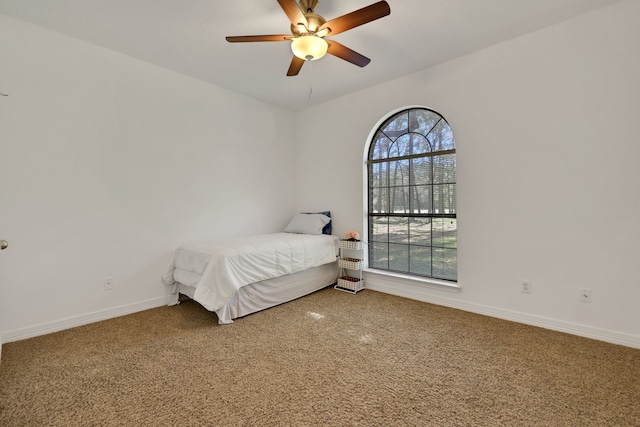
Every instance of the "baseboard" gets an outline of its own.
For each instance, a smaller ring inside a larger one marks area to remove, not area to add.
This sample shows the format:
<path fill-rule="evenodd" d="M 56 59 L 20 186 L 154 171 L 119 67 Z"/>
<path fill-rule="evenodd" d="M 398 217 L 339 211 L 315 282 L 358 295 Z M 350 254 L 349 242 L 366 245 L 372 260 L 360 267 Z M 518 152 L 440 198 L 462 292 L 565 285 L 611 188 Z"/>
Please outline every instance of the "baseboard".
<path fill-rule="evenodd" d="M 635 335 L 621 333 L 605 329 L 517 312 L 458 300 L 446 297 L 438 296 L 428 293 L 416 286 L 404 286 L 385 280 L 374 280 L 370 277 L 366 282 L 366 288 L 372 290 L 443 306 L 498 318 L 539 327 L 634 348 L 640 348 L 640 337 Z M 169 296 L 144 301 L 54 321 L 14 330 L 3 332 L 0 336 L 0 361 L 1 359 L 1 347 L 3 343 L 13 342 L 63 330 L 166 305 L 169 301 Z"/>
<path fill-rule="evenodd" d="M 67 318 L 23 328 L 2 332 L 2 342 L 6 343 L 30 338 L 51 333 L 108 319 L 130 314 L 149 309 L 167 305 L 169 301 L 169 296 L 165 296 L 131 304 L 116 307 Z"/>
<path fill-rule="evenodd" d="M 513 311 L 462 301 L 444 296 L 438 296 L 428 292 L 418 286 L 397 283 L 397 282 L 369 276 L 366 281 L 366 288 L 372 290 L 412 299 L 425 302 L 507 320 L 593 339 L 634 348 L 640 348 L 640 336 L 633 335 L 585 325 Z"/>

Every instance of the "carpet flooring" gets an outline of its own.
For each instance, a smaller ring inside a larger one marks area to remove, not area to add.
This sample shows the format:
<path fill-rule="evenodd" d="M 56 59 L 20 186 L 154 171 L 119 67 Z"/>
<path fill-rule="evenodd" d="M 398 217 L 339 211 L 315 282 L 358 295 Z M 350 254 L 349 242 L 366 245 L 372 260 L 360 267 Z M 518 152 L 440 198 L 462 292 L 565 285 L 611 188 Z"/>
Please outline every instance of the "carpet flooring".
<path fill-rule="evenodd" d="M 232 325 L 218 326 L 216 316 L 190 300 L 174 307 L 163 307 L 47 335 L 4 345 L 0 370 L 0 426 L 450 426 L 640 426 L 640 350 L 515 323 L 366 290 L 355 296 L 328 288 L 301 299 L 239 319 Z"/>

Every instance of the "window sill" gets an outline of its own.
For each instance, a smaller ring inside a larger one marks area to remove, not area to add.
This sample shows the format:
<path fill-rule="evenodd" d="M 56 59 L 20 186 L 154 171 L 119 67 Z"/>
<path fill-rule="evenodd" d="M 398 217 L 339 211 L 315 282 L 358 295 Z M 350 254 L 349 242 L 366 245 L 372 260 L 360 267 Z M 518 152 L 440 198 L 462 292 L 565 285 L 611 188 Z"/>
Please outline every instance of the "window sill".
<path fill-rule="evenodd" d="M 461 292 L 462 288 L 458 283 L 430 278 L 414 276 L 406 274 L 396 273 L 382 270 L 378 270 L 369 268 L 365 268 L 363 271 L 368 275 L 381 279 L 390 280 L 399 283 L 405 282 L 404 283 L 410 282 L 411 285 L 415 285 L 432 289 L 455 293 Z"/>

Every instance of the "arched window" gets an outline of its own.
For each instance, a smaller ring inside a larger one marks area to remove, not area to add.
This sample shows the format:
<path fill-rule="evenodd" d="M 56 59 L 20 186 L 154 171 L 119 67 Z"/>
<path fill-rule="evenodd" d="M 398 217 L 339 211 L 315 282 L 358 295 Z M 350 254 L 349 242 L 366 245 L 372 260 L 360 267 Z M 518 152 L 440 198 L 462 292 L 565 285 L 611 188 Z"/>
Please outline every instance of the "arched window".
<path fill-rule="evenodd" d="M 368 218 L 369 268 L 384 270 L 453 281 L 457 280 L 456 164 L 455 143 L 452 130 L 444 117 L 432 110 L 424 108 L 411 108 L 393 114 L 378 128 L 370 142 L 367 164 L 368 172 Z"/>

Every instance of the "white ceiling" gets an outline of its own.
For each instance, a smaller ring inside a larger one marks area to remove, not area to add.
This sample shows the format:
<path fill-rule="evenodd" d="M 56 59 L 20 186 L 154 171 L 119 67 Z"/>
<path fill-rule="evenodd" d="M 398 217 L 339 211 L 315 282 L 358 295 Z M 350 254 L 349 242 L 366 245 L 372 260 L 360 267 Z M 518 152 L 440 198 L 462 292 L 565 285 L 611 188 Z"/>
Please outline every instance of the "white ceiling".
<path fill-rule="evenodd" d="M 270 43 L 227 43 L 223 37 L 230 35 L 289 34 L 289 20 L 275 0 L 0 0 L 0 13 L 16 17 L 54 30 L 264 101 L 295 110 L 300 109 L 399 77 L 474 51 L 568 19 L 620 0 L 389 0 L 391 15 L 335 36 L 335 40 L 372 59 L 368 66 L 361 68 L 330 55 L 317 61 L 305 64 L 297 77 L 285 77 L 292 56 L 288 42 Z M 321 0 L 316 12 L 328 20 L 372 4 L 377 0 Z"/>

